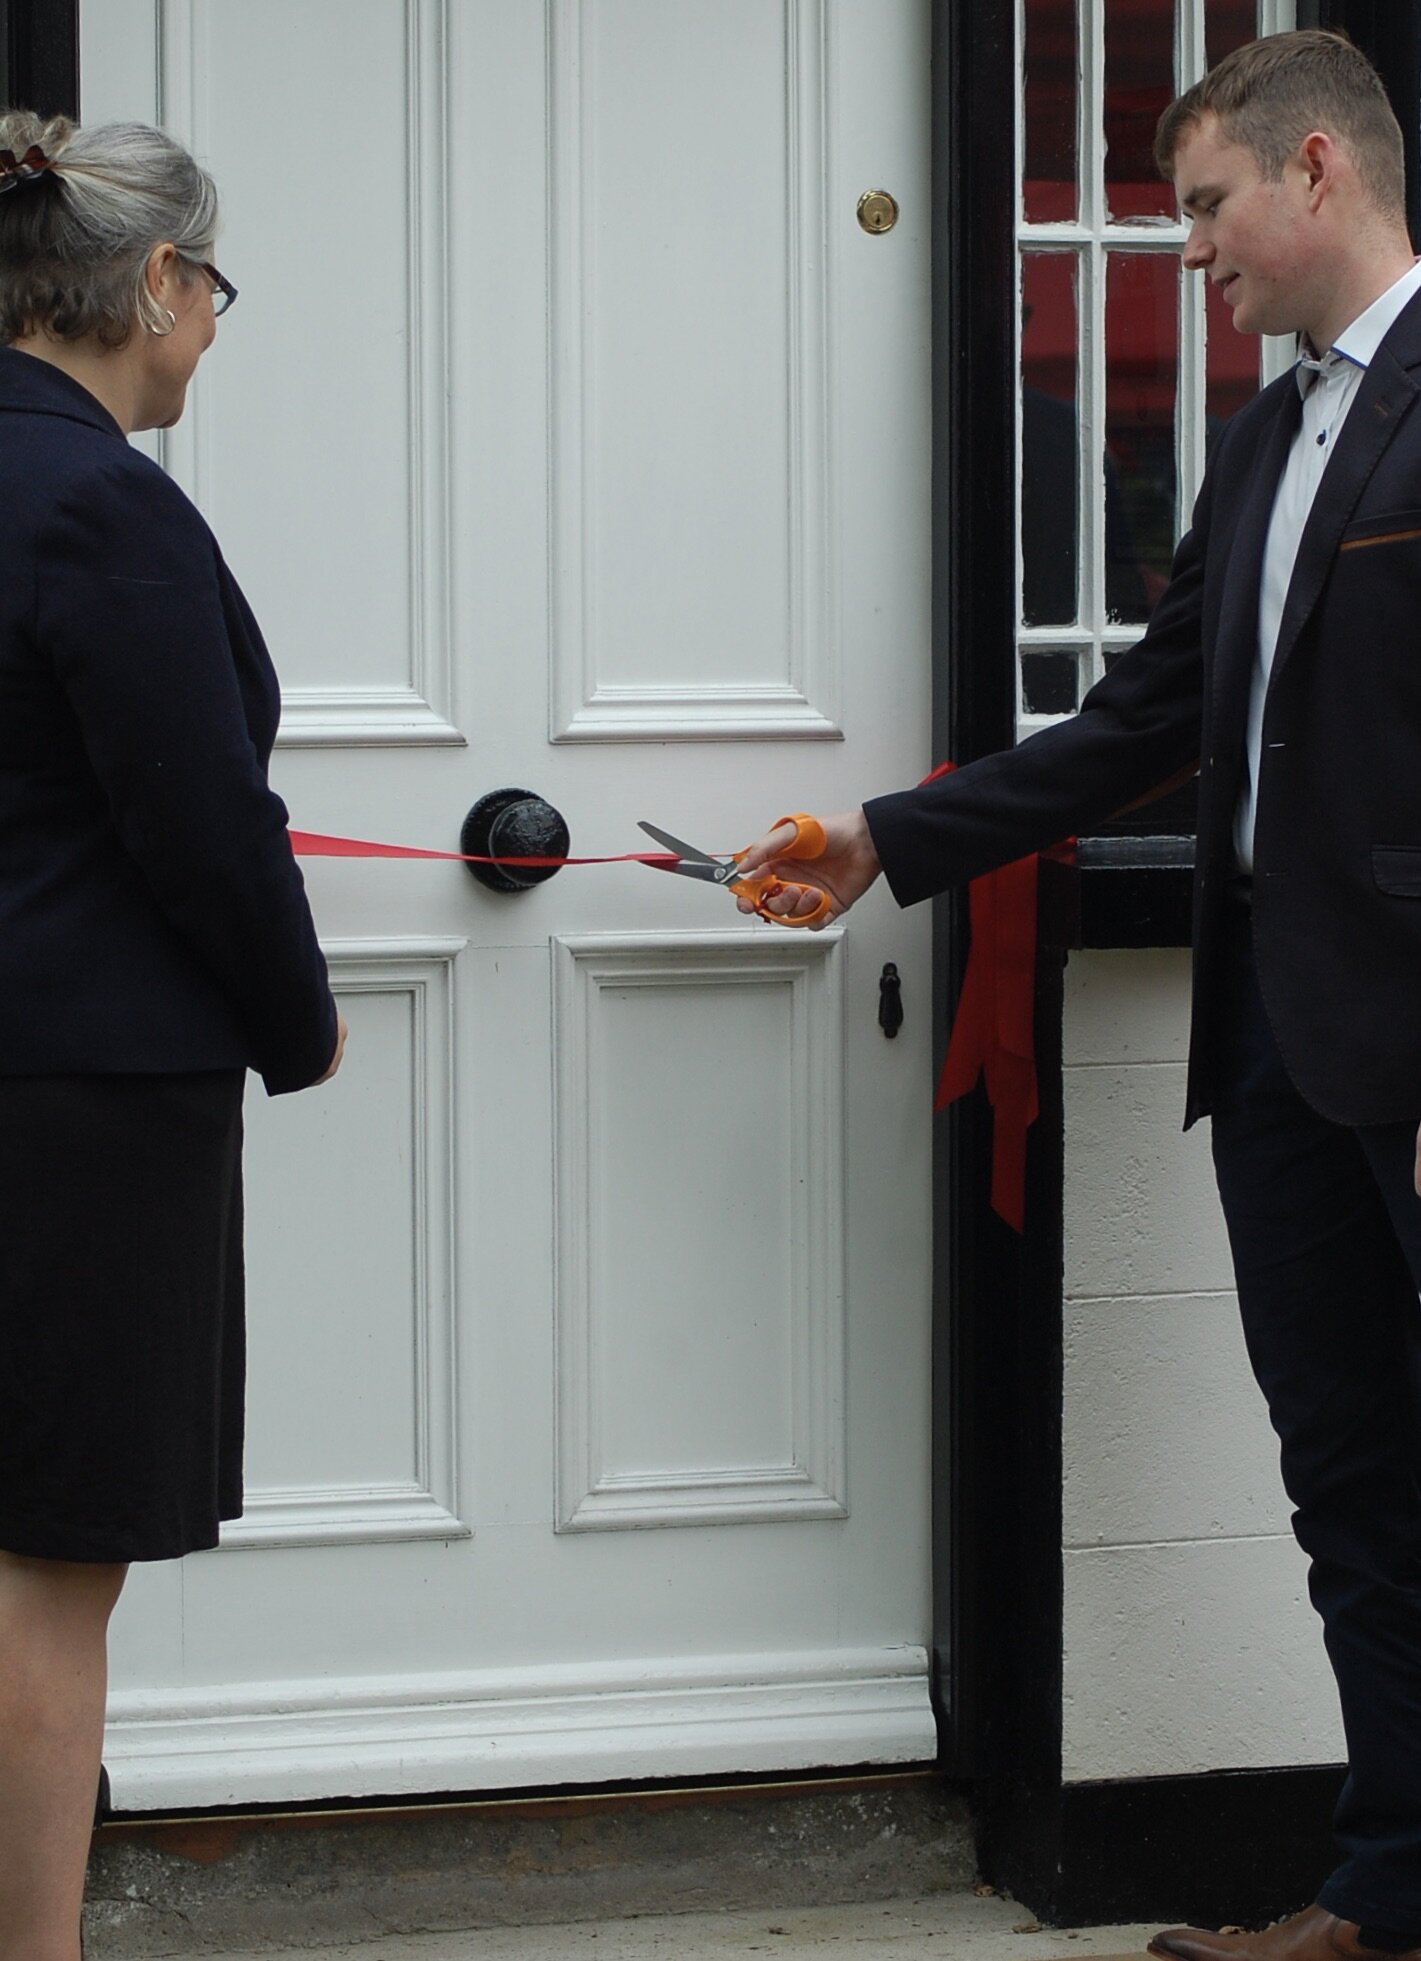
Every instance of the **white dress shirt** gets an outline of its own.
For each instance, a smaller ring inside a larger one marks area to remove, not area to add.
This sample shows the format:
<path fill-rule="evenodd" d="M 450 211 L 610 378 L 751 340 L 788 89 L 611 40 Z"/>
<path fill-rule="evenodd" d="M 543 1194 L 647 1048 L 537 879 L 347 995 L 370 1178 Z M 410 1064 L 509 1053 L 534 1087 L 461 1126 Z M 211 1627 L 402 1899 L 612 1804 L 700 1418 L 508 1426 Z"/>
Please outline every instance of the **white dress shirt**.
<path fill-rule="evenodd" d="M 1421 286 L 1420 260 L 1338 336 L 1331 349 L 1318 359 L 1304 353 L 1295 372 L 1303 400 L 1301 421 L 1282 475 L 1273 508 L 1262 567 L 1258 639 L 1247 720 L 1247 776 L 1236 810 L 1234 835 L 1240 869 L 1251 874 L 1265 701 L 1285 603 L 1301 538 L 1320 483 L 1364 375 L 1388 330 Z"/>

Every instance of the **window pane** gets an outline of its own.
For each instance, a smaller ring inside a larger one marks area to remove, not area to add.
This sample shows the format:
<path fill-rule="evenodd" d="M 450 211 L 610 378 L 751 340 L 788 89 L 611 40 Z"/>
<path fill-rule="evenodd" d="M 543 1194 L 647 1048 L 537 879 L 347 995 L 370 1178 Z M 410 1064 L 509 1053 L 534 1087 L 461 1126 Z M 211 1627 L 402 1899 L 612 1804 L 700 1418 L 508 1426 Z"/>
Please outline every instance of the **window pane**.
<path fill-rule="evenodd" d="M 1259 387 L 1261 345 L 1257 336 L 1238 332 L 1233 323 L 1231 310 L 1218 289 L 1205 279 L 1207 339 L 1205 404 L 1206 426 L 1206 455 L 1212 453 L 1213 442 L 1225 422 L 1252 397 Z"/>
<path fill-rule="evenodd" d="M 1078 559 L 1077 260 L 1073 253 L 1029 253 L 1023 260 L 1022 319 L 1022 458 L 1021 509 L 1023 573 L 1022 615 L 1026 625 L 1060 625 L 1075 622 L 1078 608 Z"/>
<path fill-rule="evenodd" d="M 1213 68 L 1224 56 L 1258 37 L 1256 0 L 1207 0 L 1205 15 L 1206 59 L 1208 67 Z"/>
<path fill-rule="evenodd" d="M 1025 168 L 1023 199 L 1026 220 L 1037 223 L 1075 220 L 1078 208 L 1077 166 L 1078 93 L 1077 0 L 1024 0 L 1024 134 Z"/>
<path fill-rule="evenodd" d="M 1171 0 L 1105 0 L 1103 29 L 1105 70 L 1104 123 L 1106 143 L 1106 198 L 1112 218 L 1173 217 L 1176 210 L 1171 186 L 1160 177 L 1153 160 L 1153 140 L 1159 117 L 1175 95 L 1175 8 Z"/>
<path fill-rule="evenodd" d="M 1021 654 L 1023 707 L 1027 714 L 1060 715 L 1074 713 L 1079 705 L 1079 657 L 1074 649 L 1030 649 Z"/>
<path fill-rule="evenodd" d="M 1176 426 L 1180 262 L 1172 252 L 1112 252 L 1108 257 L 1106 311 L 1105 585 L 1107 613 L 1112 622 L 1143 622 L 1166 584 L 1178 532 Z"/>

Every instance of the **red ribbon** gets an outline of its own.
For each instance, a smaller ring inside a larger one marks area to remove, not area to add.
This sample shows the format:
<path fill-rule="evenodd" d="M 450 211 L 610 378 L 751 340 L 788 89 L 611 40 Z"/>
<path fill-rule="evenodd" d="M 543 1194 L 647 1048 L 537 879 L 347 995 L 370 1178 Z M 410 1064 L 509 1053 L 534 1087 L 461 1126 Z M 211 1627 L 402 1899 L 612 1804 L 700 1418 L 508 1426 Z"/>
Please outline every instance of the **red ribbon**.
<path fill-rule="evenodd" d="M 934 1105 L 940 1111 L 983 1081 L 993 1111 L 992 1208 L 1019 1233 L 1024 1232 L 1026 1145 L 1028 1128 L 1040 1112 L 1034 1048 L 1037 858 L 1034 854 L 973 880 L 969 889 L 971 941 L 965 974 Z"/>
<path fill-rule="evenodd" d="M 1039 854 L 1032 854 L 972 880 L 969 889 L 970 948 L 934 1106 L 939 1111 L 962 1097 L 983 1079 L 993 1114 L 991 1206 L 1017 1233 L 1024 1233 L 1027 1131 L 1040 1112 L 1034 1041 Z M 950 762 L 935 769 L 924 781 L 929 782 L 955 768 Z"/>
<path fill-rule="evenodd" d="M 1024 1231 L 1026 1134 L 1040 1112 L 1034 1041 L 1038 853 L 972 880 L 969 891 L 971 940 L 964 978 L 933 1108 L 942 1110 L 984 1080 L 993 1114 L 992 1208 L 1019 1233 Z M 508 856 L 497 858 L 291 831 L 292 849 L 299 856 L 419 859 L 541 868 L 614 863 L 667 864 L 677 862 L 673 853 L 629 853 L 594 857 Z M 939 766 L 924 781 L 931 781 L 956 767 L 950 763 Z"/>
<path fill-rule="evenodd" d="M 337 836 L 291 830 L 289 834 L 294 853 L 299 856 L 417 859 L 539 868 L 632 862 L 657 865 L 677 863 L 675 853 L 630 853 L 607 856 L 573 857 L 517 855 L 484 856 L 366 841 Z"/>

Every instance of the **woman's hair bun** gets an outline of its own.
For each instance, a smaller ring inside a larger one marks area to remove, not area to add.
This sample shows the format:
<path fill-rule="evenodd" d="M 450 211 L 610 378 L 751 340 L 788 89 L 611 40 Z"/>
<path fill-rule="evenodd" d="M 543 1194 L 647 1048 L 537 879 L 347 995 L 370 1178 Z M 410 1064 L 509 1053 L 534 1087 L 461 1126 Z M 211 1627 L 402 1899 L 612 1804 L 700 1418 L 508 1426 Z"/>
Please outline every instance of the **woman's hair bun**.
<path fill-rule="evenodd" d="M 0 109 L 0 344 L 42 331 L 65 341 L 94 337 L 111 349 L 125 344 L 136 324 L 149 324 L 155 307 L 146 287 L 146 264 L 156 246 L 170 241 L 195 278 L 201 263 L 211 257 L 218 219 L 216 191 L 209 176 L 177 141 L 143 123 L 81 126 L 64 116 L 43 117 L 23 108 Z"/>

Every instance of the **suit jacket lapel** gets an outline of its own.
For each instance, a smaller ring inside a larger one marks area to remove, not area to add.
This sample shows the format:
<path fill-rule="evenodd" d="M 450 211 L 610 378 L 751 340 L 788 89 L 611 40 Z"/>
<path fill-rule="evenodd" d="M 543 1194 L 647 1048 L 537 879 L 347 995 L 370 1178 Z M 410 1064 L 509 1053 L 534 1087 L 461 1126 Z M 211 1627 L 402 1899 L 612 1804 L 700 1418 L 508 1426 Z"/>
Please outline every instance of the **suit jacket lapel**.
<path fill-rule="evenodd" d="M 1366 371 L 1322 479 L 1301 539 L 1283 613 L 1273 665 L 1274 677 L 1282 670 L 1323 589 L 1346 526 L 1369 479 L 1412 408 L 1418 393 L 1418 382 L 1389 349 L 1395 328 Z"/>

